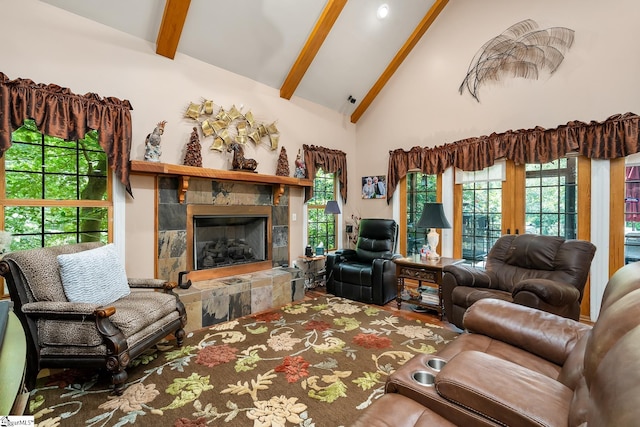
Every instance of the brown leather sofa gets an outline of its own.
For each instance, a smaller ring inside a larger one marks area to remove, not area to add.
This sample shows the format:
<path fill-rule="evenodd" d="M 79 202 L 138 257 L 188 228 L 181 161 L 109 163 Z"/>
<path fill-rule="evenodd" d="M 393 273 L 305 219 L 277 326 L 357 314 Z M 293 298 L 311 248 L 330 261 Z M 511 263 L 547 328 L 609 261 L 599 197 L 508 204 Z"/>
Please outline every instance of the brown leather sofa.
<path fill-rule="evenodd" d="M 385 395 L 367 408 L 354 425 L 371 427 L 392 426 L 611 426 L 638 426 L 640 418 L 640 262 L 621 268 L 610 280 L 605 291 L 598 319 L 592 327 L 561 316 L 495 299 L 484 299 L 473 305 L 466 313 L 463 324 L 468 330 L 435 355 L 418 355 L 388 377 Z"/>
<path fill-rule="evenodd" d="M 560 237 L 529 234 L 522 235 L 506 235 L 499 238 L 487 256 L 485 269 L 462 264 L 448 266 L 443 269 L 442 294 L 446 317 L 449 322 L 462 329 L 463 325 L 462 321 L 465 311 L 476 301 L 486 298 L 495 298 L 543 310 L 576 320 L 579 319 L 581 302 L 590 267 L 596 248 L 591 242 L 580 240 L 566 240 Z"/>

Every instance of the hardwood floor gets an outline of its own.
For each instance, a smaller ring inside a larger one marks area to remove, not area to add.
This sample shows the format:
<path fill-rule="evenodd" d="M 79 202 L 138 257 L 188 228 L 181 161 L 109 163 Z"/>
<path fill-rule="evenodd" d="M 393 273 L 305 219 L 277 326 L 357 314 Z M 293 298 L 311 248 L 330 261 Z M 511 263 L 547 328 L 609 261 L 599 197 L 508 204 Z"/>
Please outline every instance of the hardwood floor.
<path fill-rule="evenodd" d="M 449 323 L 446 319 L 440 320 L 436 312 L 427 312 L 425 313 L 412 311 L 413 305 L 407 303 L 403 303 L 400 310 L 398 310 L 396 300 L 394 299 L 381 308 L 407 319 L 416 319 L 458 332 L 463 332 L 455 326 Z M 311 299 L 321 296 L 327 295 L 326 288 L 323 286 L 319 286 L 315 288 L 307 290 L 305 297 Z"/>

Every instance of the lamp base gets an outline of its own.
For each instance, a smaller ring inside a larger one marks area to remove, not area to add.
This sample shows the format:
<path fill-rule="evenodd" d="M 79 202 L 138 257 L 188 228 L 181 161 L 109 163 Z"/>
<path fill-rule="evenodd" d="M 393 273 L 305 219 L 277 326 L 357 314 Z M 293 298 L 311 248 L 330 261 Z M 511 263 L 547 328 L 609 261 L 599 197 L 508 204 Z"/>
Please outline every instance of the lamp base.
<path fill-rule="evenodd" d="M 432 260 L 436 260 L 440 259 L 440 255 L 436 251 L 439 241 L 439 234 L 432 228 L 428 234 L 427 237 L 428 242 L 430 251 L 428 256 L 427 254 L 427 259 Z"/>

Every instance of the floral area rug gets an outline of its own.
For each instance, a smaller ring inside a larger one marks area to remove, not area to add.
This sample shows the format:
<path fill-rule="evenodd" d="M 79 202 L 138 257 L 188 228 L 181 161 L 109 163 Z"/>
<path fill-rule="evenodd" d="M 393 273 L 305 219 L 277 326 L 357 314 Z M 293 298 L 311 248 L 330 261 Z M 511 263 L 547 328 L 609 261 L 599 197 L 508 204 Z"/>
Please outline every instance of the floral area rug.
<path fill-rule="evenodd" d="M 426 323 L 404 319 L 380 308 L 330 296 L 284 306 L 280 309 L 215 325 L 189 334 L 180 349 L 171 341 L 159 345 L 136 361 L 128 370 L 127 388 L 121 396 L 113 396 L 109 377 L 92 371 L 66 370 L 40 380 L 30 396 L 28 413 L 34 415 L 38 426 L 225 426 L 330 426 L 348 426 L 377 398 L 383 394 L 386 377 L 417 353 L 432 353 L 458 335 L 454 332 Z"/>

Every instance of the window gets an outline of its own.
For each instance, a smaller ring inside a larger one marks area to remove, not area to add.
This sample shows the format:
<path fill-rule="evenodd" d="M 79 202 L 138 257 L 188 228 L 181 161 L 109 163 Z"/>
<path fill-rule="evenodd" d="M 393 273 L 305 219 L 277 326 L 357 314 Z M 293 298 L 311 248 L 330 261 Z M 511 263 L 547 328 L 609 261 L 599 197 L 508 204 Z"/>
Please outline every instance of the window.
<path fill-rule="evenodd" d="M 526 195 L 525 212 L 525 227 L 526 233 L 559 236 L 569 239 L 577 239 L 577 160 L 574 156 L 543 164 L 526 164 L 525 191 Z"/>
<path fill-rule="evenodd" d="M 462 257 L 468 262 L 474 264 L 483 263 L 487 254 L 493 245 L 502 234 L 502 180 L 494 180 L 478 179 L 478 180 L 462 184 Z M 482 174 L 482 171 L 474 174 Z"/>
<path fill-rule="evenodd" d="M 424 203 L 437 202 L 437 175 L 429 175 L 419 172 L 409 172 L 406 177 L 407 223 L 407 233 L 406 238 L 407 246 L 406 250 L 407 256 L 418 254 L 422 245 L 427 244 L 426 237 L 427 229 L 420 229 L 415 227 L 422 214 Z"/>
<path fill-rule="evenodd" d="M 326 173 L 319 169 L 314 180 L 314 197 L 307 202 L 308 216 L 308 245 L 314 248 L 318 246 L 322 243 L 326 250 L 336 250 L 337 232 L 335 224 L 335 214 L 325 214 L 324 210 L 328 201 L 332 200 L 336 200 L 335 181 L 335 177 L 333 173 Z"/>
<path fill-rule="evenodd" d="M 13 144 L 3 157 L 4 180 L 2 190 L 1 219 L 5 230 L 13 234 L 12 250 L 32 248 L 91 241 L 108 242 L 112 213 L 112 206 L 107 157 L 97 141 L 98 131 L 91 131 L 81 141 L 67 141 L 39 133 L 33 121 L 27 120 L 24 125 L 12 134 Z"/>

